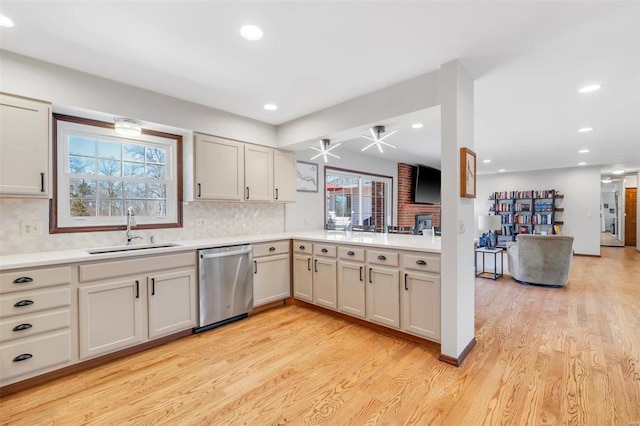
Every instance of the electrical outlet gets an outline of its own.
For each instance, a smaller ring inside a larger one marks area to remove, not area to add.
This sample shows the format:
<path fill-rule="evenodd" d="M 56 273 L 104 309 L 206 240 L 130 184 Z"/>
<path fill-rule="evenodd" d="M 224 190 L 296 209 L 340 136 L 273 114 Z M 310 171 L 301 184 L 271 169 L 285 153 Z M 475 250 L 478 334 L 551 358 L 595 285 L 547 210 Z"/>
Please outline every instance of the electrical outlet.
<path fill-rule="evenodd" d="M 42 221 L 21 221 L 21 235 L 26 236 L 38 235 L 42 235 Z"/>
<path fill-rule="evenodd" d="M 463 220 L 458 220 L 458 234 L 464 234 L 466 231 L 465 221 Z"/>
<path fill-rule="evenodd" d="M 205 227 L 205 218 L 197 218 L 195 223 L 195 227 L 200 229 Z"/>

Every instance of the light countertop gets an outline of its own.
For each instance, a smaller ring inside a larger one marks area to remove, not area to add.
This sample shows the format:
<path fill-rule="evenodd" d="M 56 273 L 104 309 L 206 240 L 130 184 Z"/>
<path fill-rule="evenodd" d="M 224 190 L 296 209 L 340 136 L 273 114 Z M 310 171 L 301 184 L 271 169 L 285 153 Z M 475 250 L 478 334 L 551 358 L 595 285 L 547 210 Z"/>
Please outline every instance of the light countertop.
<path fill-rule="evenodd" d="M 97 254 L 90 254 L 87 250 L 99 249 L 99 247 L 88 247 L 84 249 L 61 250 L 0 256 L 0 270 L 34 267 L 60 264 L 77 263 L 144 256 L 175 253 L 199 249 L 244 244 L 251 244 L 288 239 L 295 239 L 322 242 L 330 242 L 384 248 L 440 253 L 441 247 L 440 237 L 431 237 L 397 234 L 332 231 L 310 231 L 288 232 L 272 234 L 225 237 L 191 240 L 178 240 L 169 242 L 177 245 L 172 247 L 154 248 L 149 249 Z"/>

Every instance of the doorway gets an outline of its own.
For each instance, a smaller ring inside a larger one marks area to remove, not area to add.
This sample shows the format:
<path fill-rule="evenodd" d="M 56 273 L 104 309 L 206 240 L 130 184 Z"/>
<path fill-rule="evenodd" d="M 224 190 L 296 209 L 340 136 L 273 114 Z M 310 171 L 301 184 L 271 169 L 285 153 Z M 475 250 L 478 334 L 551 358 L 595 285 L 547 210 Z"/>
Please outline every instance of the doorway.
<path fill-rule="evenodd" d="M 621 192 L 624 188 L 621 180 L 617 179 L 601 183 L 601 194 L 600 215 L 601 219 L 600 234 L 600 246 L 615 247 L 624 247 L 623 233 L 624 231 L 620 225 L 620 219 L 621 213 L 620 209 L 623 204 L 621 198 L 625 194 Z"/>
<path fill-rule="evenodd" d="M 625 188 L 625 216 L 624 220 L 625 224 L 625 245 L 636 246 L 637 242 L 637 188 Z"/>

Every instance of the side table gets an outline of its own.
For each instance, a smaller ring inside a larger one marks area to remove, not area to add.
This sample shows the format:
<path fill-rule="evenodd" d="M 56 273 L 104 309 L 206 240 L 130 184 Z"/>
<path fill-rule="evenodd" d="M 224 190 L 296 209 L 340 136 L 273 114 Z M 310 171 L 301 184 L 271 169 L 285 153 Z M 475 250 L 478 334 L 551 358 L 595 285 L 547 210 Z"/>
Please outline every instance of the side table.
<path fill-rule="evenodd" d="M 489 279 L 496 280 L 503 275 L 503 250 L 499 248 L 491 248 L 481 247 L 475 249 L 475 257 L 474 261 L 476 272 L 476 277 L 479 277 Z M 485 266 L 485 254 L 493 255 L 494 267 L 493 271 L 486 271 Z M 482 253 L 482 270 L 478 272 L 478 264 L 477 266 L 478 253 Z M 498 273 L 497 260 L 498 256 L 500 259 L 500 269 Z"/>

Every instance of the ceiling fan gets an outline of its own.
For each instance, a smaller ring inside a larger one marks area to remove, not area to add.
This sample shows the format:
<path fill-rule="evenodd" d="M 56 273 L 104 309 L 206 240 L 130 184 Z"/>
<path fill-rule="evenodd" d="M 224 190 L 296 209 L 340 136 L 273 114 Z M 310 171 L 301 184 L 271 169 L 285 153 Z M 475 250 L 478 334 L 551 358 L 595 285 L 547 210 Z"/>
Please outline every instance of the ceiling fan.
<path fill-rule="evenodd" d="M 323 139 L 319 141 L 321 149 L 314 147 L 310 147 L 311 149 L 320 152 L 309 160 L 313 160 L 321 156 L 325 157 L 324 158 L 324 162 L 327 163 L 328 161 L 327 155 L 340 159 L 340 157 L 330 152 L 332 150 L 337 147 L 341 145 L 341 143 L 336 144 L 329 149 L 330 139 Z"/>
<path fill-rule="evenodd" d="M 397 129 L 381 137 L 381 134 L 385 132 L 385 126 L 375 126 L 370 128 L 371 133 L 373 137 L 370 137 L 364 134 L 360 135 L 367 139 L 373 141 L 372 143 L 360 150 L 364 151 L 373 146 L 377 146 L 380 153 L 383 153 L 382 144 L 394 148 L 398 147 L 383 141 L 397 131 Z"/>

